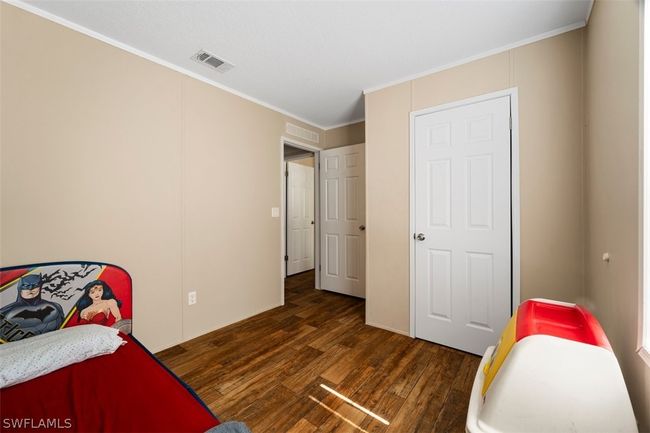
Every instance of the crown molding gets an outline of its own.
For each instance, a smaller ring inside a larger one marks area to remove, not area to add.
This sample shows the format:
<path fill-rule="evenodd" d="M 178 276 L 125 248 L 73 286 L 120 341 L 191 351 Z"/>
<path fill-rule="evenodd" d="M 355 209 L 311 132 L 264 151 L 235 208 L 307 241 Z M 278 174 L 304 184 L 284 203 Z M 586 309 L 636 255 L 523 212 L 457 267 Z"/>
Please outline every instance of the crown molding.
<path fill-rule="evenodd" d="M 393 86 L 417 79 L 429 75 L 459 66 L 497 54 L 516 48 L 546 39 L 574 30 L 587 26 L 584 20 L 554 30 L 521 40 L 517 42 L 486 51 L 442 66 L 426 70 L 422 72 L 414 74 L 394 80 L 375 86 L 363 90 L 364 95 Z"/>
<path fill-rule="evenodd" d="M 21 0 L 0 0 L 6 3 L 50 21 L 135 55 L 222 90 L 269 109 L 294 119 L 312 127 L 325 131 L 354 124 L 365 120 L 364 117 L 345 122 L 328 126 L 321 125 L 254 97 L 239 91 L 194 72 L 107 36 L 83 26 L 36 7 Z M 587 19 L 535 36 L 472 56 L 438 67 L 430 69 L 363 90 L 364 95 L 389 87 L 439 72 L 493 55 L 542 40 L 586 26 L 593 7 L 594 1 L 592 0 L 589 7 Z"/>
<path fill-rule="evenodd" d="M 317 129 L 325 130 L 330 129 L 294 114 L 269 103 L 263 101 L 196 73 L 138 49 L 132 46 L 116 40 L 83 26 L 36 7 L 21 0 L 0 0 L 1 1 L 77 32 L 81 33 L 85 35 L 140 57 L 217 88 L 274 111 L 299 121 Z"/>
<path fill-rule="evenodd" d="M 589 5 L 588 8 L 587 15 L 585 21 L 588 25 L 591 16 L 595 1 L 596 0 L 591 0 Z"/>
<path fill-rule="evenodd" d="M 362 117 L 351 121 L 345 122 L 338 124 L 333 125 L 326 128 L 325 131 L 338 128 L 347 126 L 361 122 L 365 121 L 365 117 Z"/>

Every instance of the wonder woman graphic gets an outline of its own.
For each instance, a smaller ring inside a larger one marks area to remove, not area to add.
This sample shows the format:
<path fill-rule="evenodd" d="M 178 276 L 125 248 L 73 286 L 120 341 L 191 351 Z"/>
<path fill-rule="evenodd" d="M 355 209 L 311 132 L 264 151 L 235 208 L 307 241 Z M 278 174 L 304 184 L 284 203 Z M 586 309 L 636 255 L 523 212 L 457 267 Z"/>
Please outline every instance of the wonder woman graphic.
<path fill-rule="evenodd" d="M 93 323 L 105 326 L 111 326 L 122 320 L 120 309 L 122 302 L 116 298 L 109 285 L 100 280 L 95 280 L 88 283 L 83 289 L 83 294 L 76 304 L 77 312 L 80 324 L 89 324 Z"/>

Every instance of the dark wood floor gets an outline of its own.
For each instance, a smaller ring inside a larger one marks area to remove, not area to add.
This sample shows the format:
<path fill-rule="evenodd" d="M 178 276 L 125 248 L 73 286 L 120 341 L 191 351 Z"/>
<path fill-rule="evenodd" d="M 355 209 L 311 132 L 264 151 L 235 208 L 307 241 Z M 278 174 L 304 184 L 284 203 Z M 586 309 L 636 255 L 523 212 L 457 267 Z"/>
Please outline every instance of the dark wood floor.
<path fill-rule="evenodd" d="M 161 352 L 159 358 L 194 389 L 220 419 L 244 421 L 254 433 L 371 432 L 462 432 L 472 383 L 480 358 L 469 354 L 364 325 L 364 300 L 314 289 L 314 272 L 308 272 L 286 279 L 285 305 Z M 321 385 L 325 385 L 389 422 L 385 424 L 333 394 Z"/>

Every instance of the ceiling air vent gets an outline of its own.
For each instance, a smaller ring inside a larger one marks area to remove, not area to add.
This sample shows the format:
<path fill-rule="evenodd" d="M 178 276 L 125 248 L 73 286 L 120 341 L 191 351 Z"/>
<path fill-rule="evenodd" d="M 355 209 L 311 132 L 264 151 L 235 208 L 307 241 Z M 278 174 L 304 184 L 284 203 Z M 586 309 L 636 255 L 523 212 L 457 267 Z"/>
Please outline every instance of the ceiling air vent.
<path fill-rule="evenodd" d="M 196 61 L 212 68 L 222 73 L 232 69 L 234 65 L 207 52 L 202 50 L 193 55 L 192 59 Z"/>

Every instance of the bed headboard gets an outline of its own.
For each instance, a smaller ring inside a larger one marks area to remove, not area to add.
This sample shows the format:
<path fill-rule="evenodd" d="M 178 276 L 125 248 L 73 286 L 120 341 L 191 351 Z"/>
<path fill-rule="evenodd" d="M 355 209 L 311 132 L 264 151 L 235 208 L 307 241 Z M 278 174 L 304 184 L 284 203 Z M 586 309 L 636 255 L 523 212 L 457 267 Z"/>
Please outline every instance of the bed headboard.
<path fill-rule="evenodd" d="M 117 266 L 104 263 L 103 262 L 65 262 L 43 263 L 0 268 L 0 343 L 15 341 L 63 328 L 84 324 L 93 323 L 114 327 L 125 333 L 131 333 L 132 323 L 132 283 L 130 275 L 123 269 Z"/>

